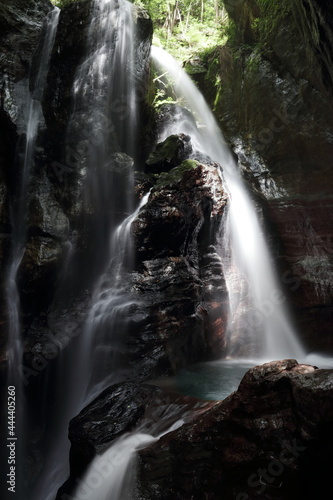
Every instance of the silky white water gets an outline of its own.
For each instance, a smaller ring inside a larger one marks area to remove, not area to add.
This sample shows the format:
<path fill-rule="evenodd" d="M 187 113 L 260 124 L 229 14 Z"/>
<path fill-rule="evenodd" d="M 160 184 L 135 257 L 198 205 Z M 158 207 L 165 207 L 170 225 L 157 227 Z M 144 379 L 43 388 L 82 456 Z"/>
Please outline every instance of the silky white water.
<path fill-rule="evenodd" d="M 104 453 L 96 457 L 91 463 L 79 484 L 73 497 L 73 500 L 132 500 L 133 496 L 132 491 L 134 479 L 135 459 L 135 455 L 137 451 L 156 441 L 166 434 L 180 427 L 185 422 L 182 420 L 178 420 L 169 428 L 155 437 L 139 430 L 116 440 Z"/>
<path fill-rule="evenodd" d="M 90 364 L 85 369 L 91 374 L 89 383 L 86 390 L 85 405 L 115 380 L 115 369 L 122 369 L 119 361 L 126 332 L 126 322 L 140 302 L 133 295 L 128 286 L 128 281 L 126 276 L 127 268 L 131 268 L 133 256 L 133 249 L 131 233 L 131 227 L 138 214 L 147 202 L 150 195 L 149 191 L 141 200 L 135 211 L 130 215 L 114 230 L 111 239 L 109 263 L 96 286 L 93 303 L 86 322 L 86 332 L 85 336 L 90 344 L 85 347 L 86 351 L 90 353 L 91 359 Z"/>
<path fill-rule="evenodd" d="M 246 315 L 246 320 L 249 326 L 248 335 L 254 337 L 259 350 L 254 356 L 263 360 L 270 360 L 291 357 L 301 360 L 305 358 L 305 353 L 289 321 L 285 306 L 285 300 L 273 271 L 271 260 L 257 215 L 249 197 L 230 151 L 223 138 L 220 130 L 212 113 L 200 92 L 186 73 L 166 51 L 157 47 L 152 47 L 152 58 L 155 65 L 162 74 L 167 71 L 177 97 L 182 100 L 183 106 L 190 110 L 198 124 L 198 130 L 194 129 L 191 123 L 189 130 L 187 121 L 173 121 L 163 132 L 160 138 L 162 140 L 172 133 L 189 133 L 195 149 L 208 155 L 222 166 L 223 174 L 230 197 L 230 205 L 228 214 L 227 227 L 223 230 L 230 233 L 230 241 L 232 265 L 236 266 L 238 271 L 245 281 L 247 290 L 252 303 L 252 308 Z M 237 313 L 237 301 L 236 297 L 239 292 L 235 290 L 235 283 L 228 279 L 234 273 L 225 272 L 229 291 L 232 323 Z M 249 337 L 244 341 L 250 344 L 253 340 Z M 248 355 L 253 356 L 253 351 Z"/>
<path fill-rule="evenodd" d="M 46 81 L 50 57 L 55 38 L 60 12 L 59 8 L 54 8 L 47 17 L 45 24 L 45 34 L 42 44 L 41 56 L 37 72 L 32 85 L 33 89 L 29 91 L 26 106 L 27 121 L 25 134 L 26 138 L 23 165 L 21 176 L 21 182 L 17 193 L 11 205 L 11 217 L 13 226 L 12 243 L 12 253 L 6 281 L 6 290 L 9 324 L 8 346 L 7 346 L 9 370 L 9 383 L 19 383 L 18 367 L 22 362 L 23 349 L 21 336 L 19 291 L 17 285 L 17 274 L 25 251 L 27 224 L 27 214 L 28 192 L 31 168 L 34 160 L 36 139 L 43 117 L 41 102 Z"/>
<path fill-rule="evenodd" d="M 107 322 L 121 310 L 126 314 L 126 301 L 119 282 L 123 259 L 129 257 L 120 240 L 125 237 L 124 245 L 128 244 L 126 224 L 130 225 L 128 218 L 122 227 L 126 235 L 117 235 L 116 229 L 122 219 L 134 211 L 133 176 L 130 172 L 124 182 L 118 184 L 110 174 L 112 167 L 114 151 L 125 151 L 129 156 L 135 149 L 136 107 L 134 76 L 134 27 L 131 3 L 125 0 L 95 0 L 92 5 L 85 57 L 76 72 L 73 87 L 73 107 L 67 130 L 65 163 L 77 173 L 79 187 L 83 186 L 84 199 L 77 202 L 84 205 L 84 213 L 91 228 L 91 240 L 94 246 L 91 257 L 84 270 L 78 269 L 77 274 L 89 273 L 96 282 L 93 303 L 83 331 L 72 349 L 60 351 L 57 361 L 58 377 L 55 397 L 57 401 L 55 413 L 51 424 L 53 440 L 49 445 L 43 471 L 33 493 L 33 500 L 50 500 L 55 497 L 57 489 L 66 479 L 69 467 L 68 461 L 69 443 L 67 436 L 69 420 L 76 415 L 99 388 L 112 366 L 112 339 L 102 337 L 108 333 Z M 108 295 L 106 282 L 119 285 L 111 296 L 104 300 L 101 296 L 101 286 Z M 76 254 L 76 247 L 70 243 L 71 251 L 69 259 Z M 75 267 L 75 263 L 68 260 L 67 267 Z M 62 276 L 62 287 L 66 286 L 66 276 Z M 74 200 L 76 193 L 73 188 L 72 196 Z M 73 278 L 80 280 L 80 275 Z"/>
<path fill-rule="evenodd" d="M 27 84 L 27 98 L 24 104 L 23 114 L 25 118 L 25 141 L 23 153 L 23 159 L 16 193 L 12 197 L 10 204 L 10 213 L 12 226 L 11 253 L 10 260 L 5 280 L 6 297 L 8 316 L 8 331 L 7 354 L 8 362 L 7 385 L 15 387 L 15 397 L 17 402 L 14 420 L 14 424 L 16 444 L 16 472 L 18 479 L 15 494 L 22 498 L 25 493 L 23 482 L 21 478 L 24 474 L 24 462 L 29 436 L 27 429 L 27 415 L 25 395 L 25 389 L 21 372 L 23 364 L 23 346 L 20 301 L 20 292 L 18 286 L 18 273 L 25 251 L 27 236 L 27 226 L 29 195 L 28 193 L 31 173 L 35 159 L 35 149 L 39 131 L 43 123 L 42 99 L 49 67 L 49 63 L 57 29 L 60 11 L 55 7 L 45 18 L 40 40 L 36 52 L 40 55 L 36 72 L 31 68 Z"/>

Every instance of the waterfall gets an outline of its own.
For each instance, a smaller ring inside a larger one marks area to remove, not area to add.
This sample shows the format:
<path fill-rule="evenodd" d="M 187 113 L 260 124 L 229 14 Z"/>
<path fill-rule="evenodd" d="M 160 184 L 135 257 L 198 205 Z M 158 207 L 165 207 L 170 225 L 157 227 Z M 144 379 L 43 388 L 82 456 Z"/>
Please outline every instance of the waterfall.
<path fill-rule="evenodd" d="M 131 226 L 143 206 L 147 203 L 150 193 L 149 191 L 142 199 L 136 210 L 123 221 L 114 231 L 112 235 L 108 267 L 102 275 L 96 288 L 94 300 L 86 322 L 86 338 L 90 339 L 89 344 L 85 347 L 92 358 L 88 370 L 91 375 L 85 398 L 86 404 L 115 380 L 115 370 L 122 370 L 122 349 L 126 332 L 126 322 L 135 312 L 136 308 L 140 303 L 138 298 L 134 297 L 129 285 L 127 273 L 131 268 L 133 257 L 132 253 Z"/>
<path fill-rule="evenodd" d="M 35 148 L 39 131 L 43 123 L 42 98 L 48 72 L 50 57 L 55 38 L 60 10 L 55 8 L 46 16 L 39 44 L 34 55 L 39 57 L 39 63 L 37 68 L 30 68 L 27 97 L 23 111 L 25 118 L 25 137 L 19 181 L 17 189 L 10 202 L 10 213 L 12 225 L 11 252 L 9 264 L 5 279 L 5 286 L 8 316 L 8 330 L 7 353 L 8 364 L 7 379 L 7 385 L 13 389 L 15 393 L 16 407 L 13 428 L 11 435 L 16 442 L 16 467 L 18 480 L 16 486 L 16 493 L 19 497 L 24 491 L 24 485 L 21 479 L 24 469 L 23 459 L 26 449 L 27 434 L 26 432 L 25 393 L 22 378 L 19 370 L 23 360 L 23 348 L 22 329 L 20 313 L 20 292 L 18 286 L 18 272 L 24 256 L 26 246 L 30 175 L 35 161 Z"/>
<path fill-rule="evenodd" d="M 20 184 L 11 205 L 11 216 L 13 229 L 12 238 L 12 253 L 6 280 L 6 292 L 8 309 L 9 327 L 8 347 L 9 377 L 12 383 L 17 380 L 17 369 L 22 361 L 23 348 L 21 336 L 19 291 L 17 285 L 17 275 L 25 250 L 27 226 L 27 215 L 28 191 L 31 168 L 34 161 L 36 140 L 40 126 L 43 120 L 43 115 L 41 103 L 46 80 L 51 52 L 54 43 L 60 10 L 56 7 L 48 14 L 45 24 L 41 41 L 42 46 L 37 75 L 30 75 L 29 81 L 30 87 L 26 104 L 26 123 L 24 157 Z"/>
<path fill-rule="evenodd" d="M 224 238 L 224 246 L 230 245 L 229 265 L 237 266 L 238 280 L 243 280 L 243 291 L 239 300 L 240 291 L 235 288 L 235 273 L 225 271 L 230 299 L 231 315 L 230 328 L 237 323 L 237 309 L 245 294 L 250 296 L 251 306 L 243 319 L 247 327 L 247 337 L 242 342 L 255 345 L 258 350 L 254 354 L 252 348 L 248 356 L 269 360 L 291 357 L 304 360 L 305 353 L 289 321 L 284 298 L 276 279 L 262 229 L 253 205 L 247 192 L 231 153 L 224 140 L 216 121 L 203 96 L 185 72 L 167 52 L 157 47 L 152 47 L 152 58 L 155 65 L 162 73 L 168 72 L 176 95 L 182 100 L 200 125 L 195 131 L 192 123 L 181 120 L 174 120 L 166 126 L 160 137 L 161 140 L 172 133 L 188 133 L 191 137 L 195 149 L 208 155 L 222 166 L 224 179 L 230 196 L 230 205 L 224 231 L 231 236 L 229 242 Z"/>
<path fill-rule="evenodd" d="M 95 0 L 92 5 L 85 57 L 76 71 L 72 93 L 73 97 L 73 107 L 67 130 L 66 147 L 66 164 L 75 171 L 78 181 L 78 192 L 73 189 L 72 196 L 77 198 L 75 202 L 81 207 L 85 226 L 88 230 L 92 247 L 85 265 L 76 270 L 78 280 L 87 273 L 95 283 L 92 304 L 82 332 L 71 350 L 59 353 L 57 365 L 60 376 L 57 382 L 57 400 L 56 409 L 51 425 L 53 441 L 49 447 L 43 471 L 34 491 L 33 500 L 51 500 L 68 473 L 68 460 L 69 444 L 67 433 L 69 421 L 106 385 L 116 381 L 115 368 L 120 368 L 115 362 L 115 352 L 126 327 L 122 325 L 135 305 L 127 287 L 126 273 L 133 260 L 130 239 L 130 226 L 147 197 L 142 200 L 138 208 L 134 210 L 133 156 L 135 155 L 137 110 L 134 74 L 134 26 L 131 2 L 124 0 Z M 76 255 L 75 242 L 71 245 L 71 257 Z M 70 280 L 64 276 L 62 282 L 66 285 Z M 67 266 L 76 267 L 74 261 Z M 82 200 L 80 194 L 83 190 Z"/>
<path fill-rule="evenodd" d="M 94 255 L 90 263 L 93 280 L 103 267 L 109 255 L 108 246 L 110 231 L 119 221 L 122 213 L 130 213 L 133 209 L 133 182 L 131 158 L 135 152 L 137 111 L 134 75 L 134 26 L 131 3 L 124 0 L 94 0 L 92 11 L 92 16 L 88 33 L 87 52 L 84 60 L 77 71 L 73 89 L 74 107 L 67 131 L 66 162 L 79 173 L 85 190 L 84 203 L 87 222 L 91 227 L 94 244 Z M 128 170 L 126 179 L 118 179 L 113 167 L 115 153 L 125 165 L 121 169 Z"/>
<path fill-rule="evenodd" d="M 74 495 L 73 500 L 110 500 L 133 500 L 133 495 L 132 490 L 134 481 L 135 453 L 139 450 L 154 442 L 158 441 L 164 435 L 177 429 L 183 425 L 184 420 L 177 420 L 171 427 L 154 437 L 153 433 L 154 429 L 151 429 L 149 434 L 140 430 L 121 437 L 114 442 L 106 451 L 94 459 L 88 468 Z"/>
<path fill-rule="evenodd" d="M 77 375 L 78 384 L 77 391 L 80 395 L 77 399 L 79 407 L 106 383 L 108 374 L 113 374 L 115 366 L 115 353 L 123 332 L 121 324 L 135 305 L 127 288 L 126 269 L 131 267 L 132 253 L 130 238 L 130 226 L 147 197 L 143 199 L 138 208 L 134 210 L 133 158 L 136 147 L 137 109 L 134 70 L 134 41 L 135 31 L 131 3 L 125 0 L 94 0 L 88 34 L 86 57 L 76 72 L 73 91 L 74 101 L 73 111 L 68 127 L 67 156 L 75 162 L 77 144 L 84 143 L 85 159 L 83 165 L 78 162 L 74 165 L 81 173 L 84 190 L 83 210 L 91 231 L 90 237 L 93 242 L 93 251 L 87 266 L 95 283 L 92 307 L 88 314 L 80 346 L 82 358 L 86 361 Z"/>

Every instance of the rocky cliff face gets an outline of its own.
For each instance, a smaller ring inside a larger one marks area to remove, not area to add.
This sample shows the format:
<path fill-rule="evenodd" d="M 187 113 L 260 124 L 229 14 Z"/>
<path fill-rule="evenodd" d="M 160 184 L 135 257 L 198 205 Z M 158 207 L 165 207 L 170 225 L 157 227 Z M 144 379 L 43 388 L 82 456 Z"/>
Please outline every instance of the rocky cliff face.
<path fill-rule="evenodd" d="M 325 2 L 301 0 L 276 2 L 246 0 L 242 2 L 225 2 L 232 24 L 229 31 L 230 39 L 226 46 L 216 51 L 214 61 L 211 66 L 208 94 L 215 107 L 225 134 L 238 158 L 240 167 L 255 198 L 264 206 L 272 238 L 272 248 L 277 260 L 281 280 L 285 282 L 290 301 L 295 306 L 298 326 L 309 348 L 332 349 L 331 323 L 332 319 L 332 185 L 333 120 L 332 73 L 333 23 L 332 6 Z M 217 96 L 211 94 L 211 74 L 221 78 Z"/>

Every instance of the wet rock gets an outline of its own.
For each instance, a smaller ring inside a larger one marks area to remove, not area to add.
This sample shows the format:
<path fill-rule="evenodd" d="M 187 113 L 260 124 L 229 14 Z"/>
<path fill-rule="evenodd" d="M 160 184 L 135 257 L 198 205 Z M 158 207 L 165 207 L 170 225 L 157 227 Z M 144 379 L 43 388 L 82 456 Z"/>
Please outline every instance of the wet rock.
<path fill-rule="evenodd" d="M 140 297 L 137 314 L 142 320 L 129 329 L 127 347 L 134 372 L 143 378 L 171 373 L 191 362 L 218 357 L 223 350 L 225 343 L 225 332 L 229 306 L 228 297 L 221 260 L 216 250 L 217 232 L 228 200 L 217 165 L 208 166 L 193 160 L 186 160 L 181 165 L 161 174 L 156 179 L 147 203 L 141 210 L 132 225 L 134 244 L 136 251 L 136 271 L 132 277 L 132 290 Z"/>
<path fill-rule="evenodd" d="M 167 172 L 173 168 L 178 166 L 192 154 L 192 148 L 190 136 L 183 134 L 170 135 L 164 142 L 157 144 L 155 149 L 149 156 L 146 162 L 146 172 L 158 174 L 162 172 Z"/>
<path fill-rule="evenodd" d="M 104 391 L 77 416 L 70 422 L 69 433 L 69 438 L 71 442 L 70 463 L 70 478 L 59 490 L 57 499 L 61 500 L 64 493 L 69 493 L 78 485 L 78 481 L 93 458 L 109 447 L 112 442 L 125 433 L 132 432 L 139 428 L 141 432 L 151 433 L 155 436 L 167 429 L 178 419 L 190 420 L 195 413 L 202 411 L 212 404 L 187 397 L 173 394 L 153 385 L 143 385 L 133 382 L 126 382 L 113 385 Z"/>
<path fill-rule="evenodd" d="M 21 89 L 23 90 L 28 78 L 30 65 L 33 53 L 37 46 L 42 26 L 46 15 L 53 7 L 51 3 L 47 0 L 12 0 L 10 4 L 7 2 L 2 3 L 0 7 L 0 36 L 2 51 L 0 59 L 1 99 L 1 107 L 11 118 L 14 123 L 18 125 L 24 102 L 20 102 Z"/>
<path fill-rule="evenodd" d="M 64 252 L 64 248 L 61 242 L 47 236 L 37 235 L 29 238 L 17 277 L 22 300 L 22 311 L 25 315 L 25 321 L 29 320 L 42 309 L 46 308 L 52 301 L 57 282 L 57 277 L 63 262 Z"/>
<path fill-rule="evenodd" d="M 13 0 L 9 2 L 2 2 L 0 6 L 0 40 L 1 44 L 0 67 L 0 201 L 0 260 L 1 264 L 0 299 L 0 323 L 1 327 L 0 344 L 1 348 L 5 345 L 6 341 L 7 320 L 5 287 L 6 267 L 10 257 L 12 225 L 10 214 L 10 198 L 14 194 L 19 181 L 20 171 L 17 155 L 19 142 L 23 140 L 25 112 L 25 106 L 29 90 L 29 76 L 30 64 L 37 46 L 46 14 L 54 7 L 48 0 Z"/>
<path fill-rule="evenodd" d="M 320 370 L 308 365 L 299 365 L 294 359 L 269 363 L 249 370 L 242 380 L 237 391 L 189 423 L 163 437 L 157 442 L 139 452 L 137 499 L 179 499 L 190 498 L 196 500 L 204 498 L 211 500 L 222 498 L 253 499 L 258 498 L 287 500 L 325 496 L 324 491 L 331 483 L 328 465 L 333 438 L 331 428 L 333 416 L 333 370 Z"/>
<path fill-rule="evenodd" d="M 135 192 L 139 199 L 142 199 L 145 193 L 147 193 L 154 185 L 156 180 L 152 174 L 147 174 L 143 172 L 135 171 L 134 174 L 134 184 Z"/>
<path fill-rule="evenodd" d="M 204 223 L 213 225 L 216 230 L 219 226 L 227 199 L 217 166 L 207 166 L 194 160 L 186 160 L 182 164 L 159 176 L 154 187 L 151 192 L 148 203 L 142 209 L 133 225 L 133 229 L 138 258 L 142 260 L 153 257 L 186 255 L 190 257 L 192 252 L 195 261 L 196 246 L 198 239 L 202 239 L 206 228 Z"/>
<path fill-rule="evenodd" d="M 282 245 L 278 255 L 279 268 L 289 301 L 294 304 L 298 322 L 305 343 L 309 351 L 319 350 L 333 352 L 332 322 L 333 316 L 332 300 L 333 266 L 332 254 L 333 246 L 333 237 L 331 231 L 333 220 L 332 201 L 328 199 L 315 199 L 302 200 L 290 197 L 282 199 L 270 200 L 268 204 L 268 212 L 282 241 Z M 320 335 L 314 332 L 318 331 L 318 323 L 320 327 Z"/>

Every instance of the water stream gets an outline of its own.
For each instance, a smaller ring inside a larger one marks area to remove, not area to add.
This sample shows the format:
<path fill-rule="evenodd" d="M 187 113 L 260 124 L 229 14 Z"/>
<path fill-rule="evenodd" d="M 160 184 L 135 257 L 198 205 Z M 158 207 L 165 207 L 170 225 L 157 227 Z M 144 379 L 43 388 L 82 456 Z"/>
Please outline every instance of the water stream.
<path fill-rule="evenodd" d="M 83 331 L 72 349 L 59 353 L 57 361 L 59 377 L 57 388 L 62 388 L 57 397 L 56 410 L 49 425 L 54 438 L 48 449 L 43 471 L 33 493 L 33 500 L 51 500 L 68 474 L 68 464 L 69 442 L 67 438 L 68 422 L 104 387 L 120 379 L 122 373 L 116 373 L 118 348 L 126 328 L 126 319 L 134 304 L 126 285 L 125 274 L 132 261 L 130 226 L 147 197 L 134 210 L 133 181 L 133 161 L 128 155 L 134 155 L 136 144 L 135 136 L 137 116 L 134 77 L 134 27 L 131 3 L 125 0 L 94 0 L 92 7 L 85 58 L 77 70 L 73 87 L 73 108 L 67 131 L 66 154 L 66 163 L 78 173 L 78 183 L 83 186 L 84 196 L 80 202 L 91 232 L 93 251 L 84 269 L 95 283 L 91 309 L 88 313 Z M 113 166 L 120 160 L 121 164 L 116 173 Z M 121 151 L 115 158 L 114 151 Z M 75 247 L 70 254 L 75 256 Z M 121 169 L 126 175 L 119 175 Z M 78 269 L 78 274 L 82 274 L 82 269 Z M 78 143 L 81 148 L 78 155 Z M 66 283 L 65 275 L 62 283 Z"/>
<path fill-rule="evenodd" d="M 26 120 L 25 139 L 22 156 L 22 163 L 16 192 L 12 197 L 10 203 L 10 215 L 13 228 L 11 242 L 11 254 L 6 276 L 5 283 L 8 317 L 8 331 L 7 354 L 8 359 L 7 386 L 15 388 L 16 407 L 14 421 L 14 427 L 15 431 L 12 435 L 16 445 L 16 474 L 19 479 L 16 486 L 16 494 L 22 499 L 25 494 L 25 485 L 21 479 L 24 475 L 24 459 L 26 455 L 28 438 L 25 389 L 20 371 L 23 361 L 23 345 L 20 300 L 20 292 L 18 284 L 18 275 L 20 266 L 25 253 L 28 227 L 28 211 L 30 175 L 35 161 L 35 147 L 39 132 L 44 120 L 42 108 L 42 100 L 48 72 L 51 53 L 53 47 L 58 24 L 60 10 L 56 7 L 46 16 L 38 45 L 33 57 L 38 59 L 38 66 L 30 68 L 28 82 L 27 96 L 23 111 Z"/>
<path fill-rule="evenodd" d="M 74 495 L 73 500 L 132 500 L 135 475 L 135 455 L 137 451 L 156 441 L 166 434 L 180 427 L 185 422 L 182 420 L 177 420 L 171 427 L 155 436 L 152 428 L 149 434 L 141 430 L 125 435 L 118 439 L 103 453 L 95 458 L 87 470 Z"/>
<path fill-rule="evenodd" d="M 9 324 L 8 350 L 9 370 L 9 377 L 12 383 L 18 382 L 18 367 L 22 360 L 23 349 L 21 335 L 20 312 L 20 300 L 17 282 L 17 274 L 24 255 L 27 234 L 28 198 L 28 190 L 31 170 L 35 155 L 35 146 L 39 129 L 43 119 L 43 115 L 41 102 L 48 72 L 49 62 L 52 48 L 54 43 L 60 10 L 55 7 L 47 16 L 40 43 L 42 44 L 37 74 L 31 75 L 29 79 L 30 88 L 26 105 L 27 122 L 23 164 L 18 191 L 11 203 L 11 217 L 13 226 L 12 241 L 12 253 L 7 276 L 6 284 Z"/>
<path fill-rule="evenodd" d="M 230 299 L 231 313 L 231 325 L 235 324 L 238 303 L 244 302 L 244 293 L 250 296 L 251 308 L 247 311 L 246 323 L 249 327 L 247 331 L 247 337 L 244 341 L 257 347 L 256 354 L 251 350 L 246 357 L 255 357 L 262 360 L 282 359 L 288 357 L 304 359 L 305 353 L 289 321 L 282 292 L 273 271 L 272 262 L 267 247 L 264 234 L 254 207 L 248 194 L 231 153 L 225 142 L 215 119 L 202 95 L 190 78 L 169 53 L 158 47 L 152 47 L 152 58 L 156 67 L 163 73 L 167 71 L 177 97 L 181 99 L 187 109 L 192 113 L 199 125 L 197 129 L 193 129 L 192 122 L 188 131 L 187 127 L 189 122 L 182 120 L 172 120 L 161 135 L 161 140 L 172 133 L 188 133 L 191 137 L 195 149 L 208 155 L 222 166 L 222 172 L 230 197 L 228 216 L 223 232 L 231 237 L 228 243 L 224 238 L 221 253 L 225 252 L 224 248 L 229 247 L 231 253 L 229 269 L 225 265 L 225 271 Z M 236 290 L 233 278 L 232 266 L 236 267 L 246 285 L 244 292 Z"/>

